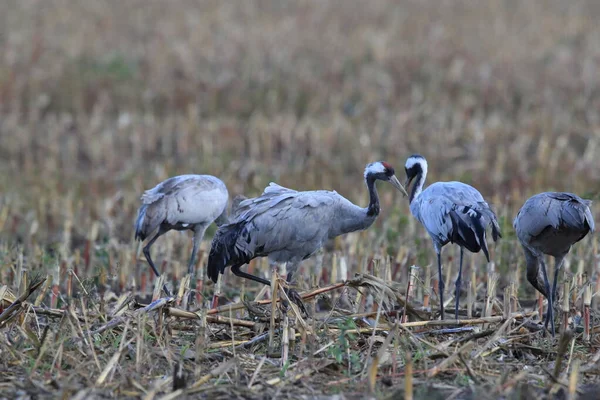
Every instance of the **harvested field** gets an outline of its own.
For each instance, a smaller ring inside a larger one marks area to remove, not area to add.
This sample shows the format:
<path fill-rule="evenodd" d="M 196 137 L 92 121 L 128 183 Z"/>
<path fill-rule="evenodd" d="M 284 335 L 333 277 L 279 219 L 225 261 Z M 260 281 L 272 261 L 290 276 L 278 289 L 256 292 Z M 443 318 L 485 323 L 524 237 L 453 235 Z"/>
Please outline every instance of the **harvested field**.
<path fill-rule="evenodd" d="M 390 1 L 210 1 L 22 0 L 0 4 L 0 371 L 0 398 L 163 398 L 446 399 L 593 398 L 599 386 L 600 335 L 597 293 L 600 289 L 597 234 L 591 234 L 572 248 L 560 277 L 556 339 L 543 332 L 539 315 L 547 304 L 526 280 L 524 256 L 511 223 L 525 199 L 540 191 L 569 191 L 596 202 L 600 197 L 600 165 L 595 156 L 600 143 L 600 5 L 593 1 Z M 266 259 L 254 259 L 246 269 L 276 283 L 276 290 L 236 277 L 228 269 L 216 285 L 205 276 L 206 261 L 215 226 L 208 229 L 197 260 L 198 282 L 186 281 L 192 234 L 169 232 L 152 246 L 153 257 L 176 296 L 165 298 L 134 237 L 133 226 L 142 193 L 170 176 L 189 173 L 216 175 L 227 184 L 230 195 L 258 196 L 270 181 L 299 190 L 330 189 L 365 207 L 369 197 L 362 178 L 365 164 L 382 159 L 393 165 L 401 181 L 405 159 L 416 152 L 429 159 L 428 182 L 458 180 L 474 185 L 495 208 L 504 237 L 490 246 L 491 263 L 481 254 L 465 253 L 459 321 L 454 320 L 454 283 L 458 270 L 458 246 L 447 245 L 443 252 L 446 321 L 439 321 L 437 258 L 427 233 L 410 213 L 407 200 L 387 184 L 379 184 L 382 213 L 368 230 L 344 235 L 328 243 L 319 254 L 303 262 L 295 280 L 309 312 L 307 317 L 270 299 L 285 297 L 283 279 L 272 275 Z M 188 312 L 185 303 L 190 286 L 198 290 Z"/>

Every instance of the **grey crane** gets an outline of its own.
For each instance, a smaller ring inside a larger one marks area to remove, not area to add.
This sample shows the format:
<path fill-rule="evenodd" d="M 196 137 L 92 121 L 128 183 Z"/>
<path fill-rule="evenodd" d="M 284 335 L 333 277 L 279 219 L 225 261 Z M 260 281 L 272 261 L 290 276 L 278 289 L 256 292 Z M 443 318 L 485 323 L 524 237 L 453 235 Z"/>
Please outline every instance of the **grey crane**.
<path fill-rule="evenodd" d="M 375 184 L 377 180 L 390 182 L 395 188 L 408 195 L 396 177 L 392 166 L 384 161 L 369 163 L 364 170 L 364 179 L 369 192 L 370 199 L 368 207 L 362 209 L 334 191 L 319 190 L 313 191 L 297 191 L 272 183 L 265 189 L 261 196 L 243 201 L 240 205 L 230 223 L 222 225 L 217 231 L 212 241 L 207 270 L 208 276 L 216 283 L 220 274 L 224 273 L 226 267 L 230 266 L 234 275 L 270 286 L 270 281 L 241 271 L 240 268 L 254 258 L 267 256 L 271 265 L 287 262 L 287 280 L 289 284 L 301 261 L 310 257 L 318 251 L 327 240 L 343 234 L 368 228 L 376 219 L 380 211 L 379 199 Z M 295 290 L 285 289 L 288 296 L 307 314 L 300 297 Z"/>
<path fill-rule="evenodd" d="M 546 329 L 550 321 L 552 334 L 555 335 L 555 327 L 553 313 L 553 304 L 556 299 L 558 274 L 565 257 L 570 250 L 572 245 L 581 240 L 590 232 L 594 232 L 595 224 L 590 207 L 592 202 L 581 198 L 574 194 L 563 192 L 543 192 L 530 197 L 521 208 L 514 219 L 513 226 L 525 254 L 528 280 L 536 290 L 548 299 L 548 308 L 545 323 Z M 551 291 L 544 259 L 544 254 L 554 257 L 555 261 L 554 279 Z M 543 283 L 540 279 L 539 273 L 540 265 L 543 278 Z"/>
<path fill-rule="evenodd" d="M 218 226 L 227 221 L 226 210 L 229 196 L 225 184 L 219 179 L 210 175 L 195 175 L 189 174 L 172 177 L 160 183 L 152 189 L 145 191 L 141 198 L 142 202 L 135 225 L 135 238 L 143 241 L 158 229 L 157 233 L 150 240 L 143 249 L 144 255 L 157 277 L 160 275 L 151 257 L 150 252 L 151 247 L 160 236 L 171 230 L 183 231 L 190 230 L 194 232 L 192 253 L 188 266 L 188 273 L 193 274 L 195 257 L 207 227 L 215 220 Z M 234 201 L 233 207 L 242 199 L 238 196 Z M 170 296 L 170 292 L 165 285 L 164 290 Z"/>
<path fill-rule="evenodd" d="M 495 242 L 502 237 L 495 213 L 491 209 L 480 193 L 473 187 L 464 183 L 455 181 L 433 183 L 423 191 L 423 186 L 426 178 L 428 165 L 426 160 L 423 156 L 416 154 L 409 157 L 406 162 L 405 167 L 407 178 L 405 185 L 408 189 L 411 182 L 415 180 L 409 199 L 411 213 L 424 227 L 430 236 L 437 255 L 439 282 L 439 293 L 441 312 L 441 319 L 444 319 L 444 308 L 443 303 L 444 281 L 442 277 L 441 258 L 442 247 L 449 243 L 454 243 L 460 246 L 460 256 L 458 276 L 456 280 L 455 297 L 455 318 L 458 319 L 458 312 L 464 248 L 476 254 L 481 250 L 490 261 L 486 237 L 486 228 L 491 225 L 492 231 L 492 236 Z"/>

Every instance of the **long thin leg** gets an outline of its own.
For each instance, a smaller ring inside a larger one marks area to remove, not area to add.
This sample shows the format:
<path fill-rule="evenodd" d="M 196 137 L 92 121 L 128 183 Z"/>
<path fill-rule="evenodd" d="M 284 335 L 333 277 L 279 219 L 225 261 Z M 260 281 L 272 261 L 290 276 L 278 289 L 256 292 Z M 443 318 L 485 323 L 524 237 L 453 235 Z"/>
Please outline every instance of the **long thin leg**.
<path fill-rule="evenodd" d="M 554 279 L 552 285 L 552 290 L 553 291 L 549 292 L 552 298 L 552 307 L 554 307 L 554 305 L 557 300 L 557 284 L 559 276 L 559 272 L 562 266 L 564 260 L 564 256 L 560 257 L 555 257 L 555 264 Z M 545 325 L 546 329 L 548 325 L 548 320 L 546 320 Z M 552 323 L 554 323 L 554 319 L 552 319 Z M 550 306 L 550 301 L 549 303 L 549 308 Z"/>
<path fill-rule="evenodd" d="M 193 247 L 191 256 L 189 261 L 188 268 L 188 274 L 192 275 L 192 281 L 194 277 L 195 261 L 199 246 L 203 238 L 206 228 L 205 226 L 200 225 L 193 229 L 194 234 L 193 239 Z"/>
<path fill-rule="evenodd" d="M 146 259 L 157 277 L 161 275 L 160 274 L 153 261 L 151 257 L 150 250 L 151 247 L 158 238 L 168 231 L 160 227 L 156 235 L 151 239 L 143 249 L 144 254 Z M 168 296 L 172 296 L 170 292 L 167 288 L 166 283 L 163 287 L 163 289 Z"/>
<path fill-rule="evenodd" d="M 540 257 L 540 262 L 542 269 L 543 276 L 546 289 L 547 296 L 546 297 L 548 301 L 548 309 L 545 324 L 546 328 L 548 325 L 549 321 L 551 326 L 551 331 L 553 338 L 555 335 L 555 327 L 553 313 L 553 297 L 550 291 L 550 285 L 548 280 L 546 267 L 542 257 Z"/>
<path fill-rule="evenodd" d="M 270 286 L 270 281 L 253 275 L 242 271 L 240 269 L 243 264 L 237 264 L 232 266 L 231 265 L 231 270 L 234 275 L 247 279 Z"/>
<path fill-rule="evenodd" d="M 232 265 L 231 269 L 232 273 L 237 276 L 270 286 L 270 281 L 253 275 L 242 271 L 240 269 L 243 264 Z M 290 299 L 300 307 L 301 311 L 308 315 L 301 298 L 294 289 L 286 289 L 286 293 Z M 294 271 L 293 270 L 288 273 L 288 277 L 287 281 L 289 282 L 291 278 Z"/>
<path fill-rule="evenodd" d="M 441 320 L 444 320 L 444 302 L 443 298 L 444 286 L 444 281 L 442 275 L 441 254 L 441 250 L 437 252 L 438 272 L 439 276 L 438 287 L 438 293 L 440 301 L 441 315 Z"/>
<path fill-rule="evenodd" d="M 304 314 L 308 316 L 308 313 L 304 305 L 302 298 L 296 290 L 288 288 L 284 289 L 290 300 L 294 302 L 300 309 Z M 293 276 L 298 266 L 298 263 L 294 263 L 289 265 L 289 272 L 287 273 L 286 282 L 291 285 L 292 283 Z"/>
<path fill-rule="evenodd" d="M 458 319 L 459 300 L 461 291 L 461 277 L 462 273 L 463 255 L 464 251 L 462 246 L 460 246 L 460 258 L 458 276 L 456 280 L 455 299 L 455 319 L 459 320 Z"/>
<path fill-rule="evenodd" d="M 188 273 L 190 276 L 190 286 L 192 289 L 189 293 L 188 301 L 187 306 L 189 307 L 193 301 L 195 296 L 194 295 L 196 286 L 195 273 L 195 262 L 197 253 L 205 232 L 207 226 L 201 225 L 196 225 L 192 231 L 194 232 L 193 241 L 193 247 L 191 256 L 189 261 L 188 268 Z"/>

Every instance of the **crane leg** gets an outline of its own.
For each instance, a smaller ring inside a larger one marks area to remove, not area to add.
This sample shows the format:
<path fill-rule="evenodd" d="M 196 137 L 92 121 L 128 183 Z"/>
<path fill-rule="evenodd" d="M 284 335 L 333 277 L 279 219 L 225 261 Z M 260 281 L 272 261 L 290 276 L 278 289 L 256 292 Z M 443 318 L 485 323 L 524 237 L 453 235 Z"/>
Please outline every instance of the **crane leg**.
<path fill-rule="evenodd" d="M 456 280 L 455 287 L 456 285 L 455 292 L 455 319 L 459 320 L 458 319 L 459 300 L 461 291 L 461 277 L 462 273 L 463 255 L 464 251 L 462 246 L 460 246 L 460 256 L 459 267 L 458 276 Z"/>
<path fill-rule="evenodd" d="M 559 272 L 562 266 L 564 260 L 564 256 L 562 257 L 556 257 L 555 262 L 554 279 L 552 285 L 552 291 L 548 292 L 549 287 L 545 288 L 552 298 L 552 302 L 549 301 L 549 308 L 552 304 L 553 310 L 554 312 L 554 306 L 557 299 L 557 284 L 559 276 Z M 548 324 L 548 320 L 545 321 L 545 327 L 547 328 Z M 554 325 L 554 318 L 552 318 L 552 325 Z M 554 334 L 554 326 L 552 329 Z"/>
<path fill-rule="evenodd" d="M 439 276 L 438 287 L 438 295 L 440 300 L 441 320 L 444 320 L 444 302 L 443 297 L 444 287 L 444 283 L 442 275 L 441 255 L 441 251 L 437 251 L 438 272 Z"/>
<path fill-rule="evenodd" d="M 548 301 L 548 307 L 545 324 L 547 328 L 549 321 L 551 326 L 551 331 L 553 338 L 555 335 L 555 327 L 553 313 L 553 296 L 551 291 L 550 293 L 550 285 L 548 280 L 546 267 L 542 257 L 540 258 L 540 262 L 542 269 L 543 276 L 546 289 L 547 296 L 546 297 Z"/>
<path fill-rule="evenodd" d="M 157 277 L 161 275 L 160 274 L 153 261 L 151 257 L 150 250 L 151 247 L 158 238 L 168 231 L 160 227 L 157 233 L 147 244 L 143 249 L 144 254 L 146 259 Z M 168 296 L 171 296 L 171 292 L 170 292 L 165 284 L 163 287 L 163 289 Z"/>
<path fill-rule="evenodd" d="M 308 316 L 308 313 L 304 305 L 302 297 L 299 294 L 296 290 L 290 288 L 286 288 L 284 289 L 290 300 L 294 302 L 305 315 Z M 286 281 L 289 284 L 293 283 L 292 282 L 293 275 L 293 271 L 295 271 L 295 267 L 294 270 L 290 272 L 287 274 Z"/>
<path fill-rule="evenodd" d="M 205 226 L 201 226 L 194 229 L 193 244 L 192 254 L 191 255 L 188 266 L 188 273 L 192 276 L 192 280 L 194 277 L 196 256 L 201 242 L 203 238 L 206 228 Z"/>
<path fill-rule="evenodd" d="M 206 228 L 204 225 L 197 225 L 193 230 L 194 234 L 193 239 L 193 247 L 191 256 L 189 261 L 188 268 L 188 273 L 190 276 L 190 288 L 196 288 L 195 275 L 195 265 L 196 257 L 199 247 L 204 235 Z M 191 304 L 194 298 L 194 290 L 190 290 L 187 306 Z"/>
<path fill-rule="evenodd" d="M 231 266 L 231 270 L 234 275 L 247 279 L 269 286 L 270 286 L 270 281 L 253 275 L 242 271 L 240 269 L 243 264 L 238 264 Z"/>

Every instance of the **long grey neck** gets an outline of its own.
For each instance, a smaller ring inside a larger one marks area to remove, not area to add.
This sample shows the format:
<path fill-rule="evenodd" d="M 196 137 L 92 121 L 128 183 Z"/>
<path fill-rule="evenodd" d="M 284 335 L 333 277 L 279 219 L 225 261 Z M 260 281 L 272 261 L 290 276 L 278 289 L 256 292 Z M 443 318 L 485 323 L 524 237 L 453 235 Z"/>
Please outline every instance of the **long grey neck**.
<path fill-rule="evenodd" d="M 415 180 L 416 180 L 410 195 L 409 202 L 410 204 L 417 197 L 419 196 L 423 189 L 424 184 L 426 176 L 427 175 L 420 172 L 416 176 Z"/>
<path fill-rule="evenodd" d="M 544 281 L 540 273 L 540 258 L 531 249 L 526 246 L 523 246 L 525 256 L 526 264 L 526 270 L 527 280 L 541 293 L 545 296 L 547 296 L 547 292 Z"/>
<path fill-rule="evenodd" d="M 369 177 L 365 179 L 369 192 L 369 205 L 365 208 L 356 205 L 344 198 L 338 205 L 333 223 L 329 230 L 329 239 L 342 234 L 366 229 L 373 224 L 380 211 L 379 198 L 375 186 L 375 180 Z"/>
<path fill-rule="evenodd" d="M 369 191 L 369 204 L 367 210 L 367 216 L 373 217 L 377 217 L 380 212 L 380 206 L 378 194 L 375 183 L 375 179 L 371 177 L 368 177 L 365 179 L 367 187 Z"/>

